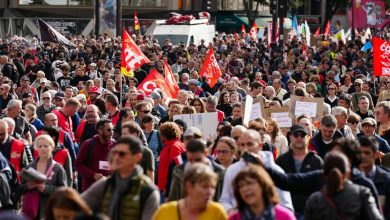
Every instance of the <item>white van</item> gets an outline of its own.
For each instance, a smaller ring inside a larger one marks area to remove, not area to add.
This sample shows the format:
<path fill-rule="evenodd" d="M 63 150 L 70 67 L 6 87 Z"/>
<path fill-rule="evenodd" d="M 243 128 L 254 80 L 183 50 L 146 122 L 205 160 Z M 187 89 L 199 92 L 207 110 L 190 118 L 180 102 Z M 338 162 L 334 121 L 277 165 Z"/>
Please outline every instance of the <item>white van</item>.
<path fill-rule="evenodd" d="M 190 23 L 176 24 L 166 24 L 166 20 L 158 20 L 153 23 L 149 28 L 146 33 L 147 34 L 152 33 L 153 39 L 157 39 L 160 45 L 163 46 L 165 40 L 170 39 L 173 45 L 177 45 L 182 42 L 186 47 L 193 43 L 196 45 L 200 45 L 202 38 L 205 42 L 206 47 L 210 41 L 211 43 L 215 34 L 215 26 L 208 23 L 208 19 L 197 19 L 189 22 Z"/>

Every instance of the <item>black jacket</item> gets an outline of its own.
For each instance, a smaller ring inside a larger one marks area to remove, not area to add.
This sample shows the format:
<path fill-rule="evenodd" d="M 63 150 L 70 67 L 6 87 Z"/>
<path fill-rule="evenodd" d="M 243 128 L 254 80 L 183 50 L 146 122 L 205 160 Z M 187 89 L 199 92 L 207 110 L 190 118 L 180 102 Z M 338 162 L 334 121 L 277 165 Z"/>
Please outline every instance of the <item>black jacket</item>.
<path fill-rule="evenodd" d="M 307 201 L 305 209 L 305 214 L 304 218 L 312 220 L 333 219 L 360 219 L 369 220 L 383 219 L 378 208 L 375 205 L 375 203 L 371 193 L 370 193 L 369 189 L 363 186 L 353 184 L 348 180 L 344 185 L 344 189 L 335 195 L 330 197 L 326 194 L 324 190 L 317 192 L 312 194 Z"/>
<path fill-rule="evenodd" d="M 320 157 L 323 158 L 324 158 L 325 154 L 330 150 L 330 147 L 332 143 L 326 145 L 322 139 L 322 135 L 320 130 L 310 141 L 309 146 L 309 150 L 311 150 L 317 152 Z M 333 141 L 343 137 L 343 134 L 338 130 L 337 129 L 335 133 L 333 136 Z"/>
<path fill-rule="evenodd" d="M 370 178 L 374 183 L 375 186 L 378 191 L 379 197 L 382 201 L 382 197 L 385 200 L 380 202 L 384 202 L 383 207 L 384 205 L 384 210 L 383 208 L 385 219 L 390 219 L 390 173 L 385 170 L 379 166 L 376 166 L 376 171 L 374 176 L 373 179 Z"/>
<path fill-rule="evenodd" d="M 317 155 L 313 152 L 309 152 L 306 156 L 302 162 L 300 170 L 297 171 L 295 167 L 295 159 L 294 161 L 292 150 L 291 150 L 277 158 L 276 163 L 278 165 L 287 173 L 305 173 L 311 171 L 322 169 L 323 163 L 322 159 Z M 303 213 L 306 201 L 308 197 L 307 195 L 304 195 L 296 193 L 291 193 L 291 196 L 295 212 L 299 213 Z"/>

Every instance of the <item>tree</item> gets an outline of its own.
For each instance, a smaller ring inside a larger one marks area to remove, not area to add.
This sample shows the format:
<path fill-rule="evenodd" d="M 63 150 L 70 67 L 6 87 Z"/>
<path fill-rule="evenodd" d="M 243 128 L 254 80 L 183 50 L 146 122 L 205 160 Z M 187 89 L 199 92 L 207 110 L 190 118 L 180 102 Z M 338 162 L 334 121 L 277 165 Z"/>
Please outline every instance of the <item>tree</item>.
<path fill-rule="evenodd" d="M 324 30 L 326 26 L 328 20 L 332 20 L 331 19 L 338 9 L 346 9 L 350 4 L 348 0 L 328 0 L 326 1 L 325 16 L 323 22 L 323 26 Z"/>
<path fill-rule="evenodd" d="M 243 0 L 244 6 L 247 13 L 248 21 L 249 28 L 250 27 L 252 27 L 253 23 L 254 23 L 256 18 L 258 15 L 258 9 L 260 5 L 269 5 L 269 0 Z M 256 3 L 256 7 L 254 9 L 253 7 L 253 3 Z"/>

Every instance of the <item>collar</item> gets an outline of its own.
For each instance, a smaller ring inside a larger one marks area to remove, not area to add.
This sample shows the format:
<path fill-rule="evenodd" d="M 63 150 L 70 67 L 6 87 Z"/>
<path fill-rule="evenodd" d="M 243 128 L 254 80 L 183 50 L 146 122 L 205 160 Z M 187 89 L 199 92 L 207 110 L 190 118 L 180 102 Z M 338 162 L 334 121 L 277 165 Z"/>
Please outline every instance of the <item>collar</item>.
<path fill-rule="evenodd" d="M 367 177 L 372 180 L 374 179 L 376 172 L 377 169 L 375 165 L 374 164 L 372 168 L 366 175 Z"/>

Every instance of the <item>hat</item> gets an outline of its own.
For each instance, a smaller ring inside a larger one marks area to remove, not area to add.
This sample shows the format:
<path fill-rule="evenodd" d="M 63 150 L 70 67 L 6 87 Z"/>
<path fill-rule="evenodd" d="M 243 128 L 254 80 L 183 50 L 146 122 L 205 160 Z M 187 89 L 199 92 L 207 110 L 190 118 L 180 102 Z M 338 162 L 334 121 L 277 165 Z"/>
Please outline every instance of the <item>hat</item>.
<path fill-rule="evenodd" d="M 43 79 L 40 79 L 40 83 L 47 83 L 46 79 L 45 78 L 41 78 Z"/>
<path fill-rule="evenodd" d="M 291 134 L 293 134 L 297 132 L 302 132 L 306 134 L 307 134 L 307 132 L 305 128 L 303 126 L 299 125 L 293 125 L 290 130 Z"/>
<path fill-rule="evenodd" d="M 75 98 L 79 101 L 81 101 L 86 100 L 86 96 L 83 94 L 78 94 Z"/>
<path fill-rule="evenodd" d="M 194 79 L 191 79 L 187 82 L 189 82 L 189 84 L 193 84 L 198 85 L 198 80 Z"/>
<path fill-rule="evenodd" d="M 28 76 L 24 75 L 21 79 L 21 81 L 30 81 L 30 78 Z"/>
<path fill-rule="evenodd" d="M 184 131 L 183 137 L 187 137 L 196 136 L 202 137 L 202 134 L 200 130 L 196 127 L 188 127 L 185 132 Z"/>
<path fill-rule="evenodd" d="M 91 63 L 90 66 L 96 67 L 97 66 L 96 63 Z"/>
<path fill-rule="evenodd" d="M 63 93 L 57 92 L 54 97 L 54 99 L 61 98 L 61 99 L 65 98 L 64 94 Z"/>
<path fill-rule="evenodd" d="M 377 124 L 376 120 L 370 117 L 366 118 L 361 122 L 362 127 L 364 124 L 370 124 L 368 125 L 375 126 L 376 128 Z"/>
<path fill-rule="evenodd" d="M 98 87 L 94 86 L 93 86 L 89 88 L 88 93 L 99 93 L 99 91 Z"/>
<path fill-rule="evenodd" d="M 180 119 L 176 119 L 175 121 L 174 119 L 174 123 L 183 128 L 183 131 L 186 131 L 187 129 L 187 125 L 185 121 L 184 123 L 184 121 Z"/>
<path fill-rule="evenodd" d="M 141 93 L 142 94 L 138 94 L 136 100 L 141 101 L 145 100 L 145 95 Z"/>
<path fill-rule="evenodd" d="M 160 94 L 159 93 L 155 91 L 156 92 L 153 92 L 148 96 L 153 99 L 157 99 L 160 100 L 161 98 Z"/>
<path fill-rule="evenodd" d="M 356 78 L 355 83 L 363 84 L 363 80 L 361 79 L 357 79 Z"/>

